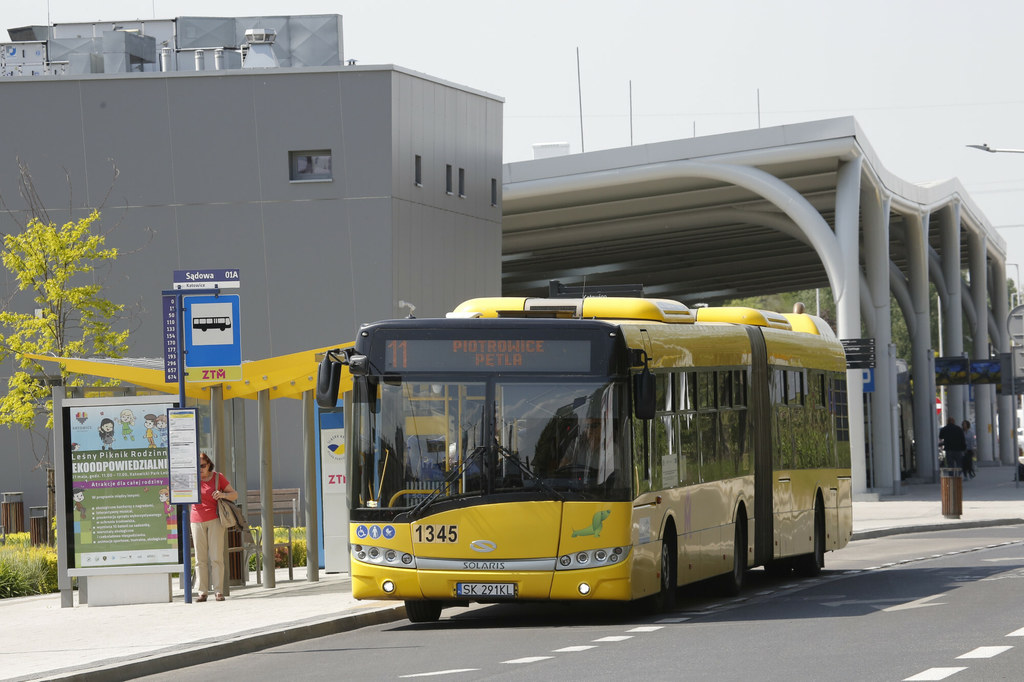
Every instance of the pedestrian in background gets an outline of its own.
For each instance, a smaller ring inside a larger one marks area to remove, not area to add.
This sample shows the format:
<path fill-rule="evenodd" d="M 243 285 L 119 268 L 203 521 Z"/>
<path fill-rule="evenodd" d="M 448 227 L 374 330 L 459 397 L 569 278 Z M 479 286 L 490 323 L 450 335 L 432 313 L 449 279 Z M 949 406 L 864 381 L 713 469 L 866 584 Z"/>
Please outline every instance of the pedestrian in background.
<path fill-rule="evenodd" d="M 974 461 L 976 453 L 977 441 L 975 432 L 972 430 L 970 421 L 965 420 L 962 425 L 965 441 L 965 452 L 963 460 L 962 470 L 964 478 L 974 478 L 976 474 L 974 467 Z"/>
<path fill-rule="evenodd" d="M 963 466 L 964 456 L 964 451 L 967 450 L 967 441 L 964 437 L 964 431 L 951 416 L 946 423 L 939 431 L 939 444 L 943 446 L 946 452 L 946 460 L 944 466 L 954 469 L 958 469 Z"/>
<path fill-rule="evenodd" d="M 954 417 L 949 417 L 946 425 L 941 428 L 938 435 L 940 446 L 944 447 L 945 453 L 945 459 L 944 466 L 948 468 L 954 468 L 961 469 L 963 454 L 966 449 L 966 443 L 963 430 L 957 423 Z"/>
<path fill-rule="evenodd" d="M 196 558 L 196 571 L 199 581 L 199 595 L 196 602 L 206 602 L 211 583 L 217 601 L 224 601 L 223 591 L 224 569 L 224 551 L 225 529 L 220 520 L 218 510 L 218 500 L 222 497 L 232 501 L 237 500 L 239 494 L 232 487 L 224 475 L 214 471 L 214 465 L 205 452 L 200 454 L 200 503 L 192 505 L 190 518 Z"/>

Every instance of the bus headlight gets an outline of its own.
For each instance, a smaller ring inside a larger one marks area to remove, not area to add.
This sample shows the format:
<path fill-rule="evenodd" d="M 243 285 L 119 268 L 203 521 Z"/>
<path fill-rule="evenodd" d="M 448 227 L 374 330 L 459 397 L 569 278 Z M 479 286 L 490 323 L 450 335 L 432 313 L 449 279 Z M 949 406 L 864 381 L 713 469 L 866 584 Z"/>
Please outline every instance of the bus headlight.
<path fill-rule="evenodd" d="M 383 548 L 358 544 L 353 544 L 351 554 L 354 559 L 364 563 L 393 566 L 405 568 L 416 568 L 415 557 L 409 553 L 401 553 L 397 550 L 389 548 Z"/>
<path fill-rule="evenodd" d="M 586 568 L 596 568 L 615 564 L 626 557 L 631 549 L 630 545 L 610 548 L 603 548 L 578 552 L 574 555 L 563 555 L 559 557 L 556 570 L 576 570 Z"/>

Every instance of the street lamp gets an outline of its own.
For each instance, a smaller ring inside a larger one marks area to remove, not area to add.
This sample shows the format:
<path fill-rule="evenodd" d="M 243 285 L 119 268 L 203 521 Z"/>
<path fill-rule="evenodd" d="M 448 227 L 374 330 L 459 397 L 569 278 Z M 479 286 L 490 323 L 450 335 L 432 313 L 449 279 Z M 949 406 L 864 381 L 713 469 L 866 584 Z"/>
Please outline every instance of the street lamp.
<path fill-rule="evenodd" d="M 1012 149 L 992 148 L 986 143 L 979 145 L 970 144 L 965 146 L 973 148 L 992 153 L 1024 153 L 1024 149 Z"/>

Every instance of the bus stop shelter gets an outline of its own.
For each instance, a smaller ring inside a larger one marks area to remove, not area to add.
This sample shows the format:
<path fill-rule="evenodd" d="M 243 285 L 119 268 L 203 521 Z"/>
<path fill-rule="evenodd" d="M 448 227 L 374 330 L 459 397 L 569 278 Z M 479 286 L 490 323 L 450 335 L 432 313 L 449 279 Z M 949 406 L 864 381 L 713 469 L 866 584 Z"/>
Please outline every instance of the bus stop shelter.
<path fill-rule="evenodd" d="M 261 526 L 271 531 L 262 533 L 262 553 L 271 562 L 274 555 L 273 514 L 273 455 L 271 445 L 270 400 L 284 398 L 302 400 L 302 457 L 306 493 L 304 508 L 307 534 L 307 581 L 319 581 L 318 556 L 319 523 L 316 474 L 316 435 L 314 397 L 318 365 L 325 351 L 340 346 L 334 345 L 242 364 L 242 377 L 234 381 L 204 382 L 186 382 L 185 387 L 186 397 L 199 401 L 208 401 L 211 409 L 210 437 L 215 465 L 221 472 L 229 468 L 225 442 L 224 400 L 238 398 L 257 401 L 257 424 L 260 470 Z M 78 374 L 114 379 L 156 392 L 178 395 L 179 385 L 164 382 L 163 360 L 158 359 L 98 359 L 64 358 L 26 354 L 37 361 L 59 363 L 67 370 Z M 244 482 L 247 477 L 245 454 L 233 463 L 234 475 Z M 263 580 L 264 588 L 276 587 L 274 570 L 266 570 Z M 342 381 L 350 380 L 348 373 L 342 372 Z"/>

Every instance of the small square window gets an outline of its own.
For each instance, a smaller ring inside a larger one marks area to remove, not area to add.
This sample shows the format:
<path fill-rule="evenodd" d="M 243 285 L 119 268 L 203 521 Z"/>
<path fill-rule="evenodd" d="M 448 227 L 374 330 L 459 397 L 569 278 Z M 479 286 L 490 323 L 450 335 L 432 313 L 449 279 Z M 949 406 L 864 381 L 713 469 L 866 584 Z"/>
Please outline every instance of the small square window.
<path fill-rule="evenodd" d="M 328 181 L 333 179 L 331 150 L 312 150 L 308 151 L 289 151 L 290 181 Z"/>
<path fill-rule="evenodd" d="M 446 164 L 446 193 L 450 195 L 453 194 L 453 169 L 451 164 Z"/>

